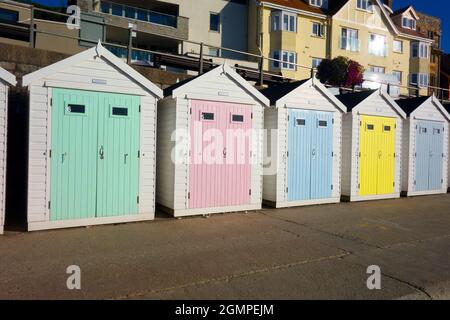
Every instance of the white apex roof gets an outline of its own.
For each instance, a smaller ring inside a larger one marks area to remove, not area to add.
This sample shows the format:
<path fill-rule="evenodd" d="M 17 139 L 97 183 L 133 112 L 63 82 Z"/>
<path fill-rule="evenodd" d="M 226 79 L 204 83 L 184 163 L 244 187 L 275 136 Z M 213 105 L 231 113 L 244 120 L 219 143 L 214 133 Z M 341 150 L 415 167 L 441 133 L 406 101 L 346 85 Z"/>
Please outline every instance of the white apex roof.
<path fill-rule="evenodd" d="M 13 86 L 14 86 L 17 84 L 16 77 L 12 74 L 4 69 L 0 67 L 0 79 L 4 80 L 4 81 Z"/>
<path fill-rule="evenodd" d="M 27 75 L 23 77 L 23 86 L 27 86 L 47 76 L 55 73 L 93 57 L 102 57 L 119 69 L 144 88 L 159 98 L 163 98 L 163 91 L 149 80 L 142 75 L 102 46 L 101 41 L 94 47 L 48 66 Z"/>
<path fill-rule="evenodd" d="M 246 91 L 262 104 L 266 107 L 270 107 L 270 101 L 262 94 L 242 77 L 232 68 L 226 63 L 225 63 L 201 75 L 174 89 L 171 93 L 172 97 L 183 96 L 183 93 L 188 86 L 196 86 L 197 82 L 202 81 L 202 78 L 210 75 L 223 73 L 227 75 L 233 79 L 239 85 Z"/>

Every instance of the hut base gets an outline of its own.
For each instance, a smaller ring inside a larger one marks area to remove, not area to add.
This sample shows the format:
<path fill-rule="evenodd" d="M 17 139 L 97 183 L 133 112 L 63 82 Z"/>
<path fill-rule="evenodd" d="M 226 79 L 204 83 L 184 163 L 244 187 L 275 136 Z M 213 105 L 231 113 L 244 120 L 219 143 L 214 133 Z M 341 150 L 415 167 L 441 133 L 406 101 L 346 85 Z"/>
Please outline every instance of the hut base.
<path fill-rule="evenodd" d="M 186 209 L 181 209 L 176 210 L 158 205 L 158 209 L 175 217 L 182 217 L 195 216 L 213 214 L 217 213 L 221 213 L 240 212 L 245 211 L 262 210 L 262 204 L 251 204 L 249 205 L 234 206 L 218 207 L 208 208 Z"/>
<path fill-rule="evenodd" d="M 405 192 L 407 191 L 402 192 L 402 196 L 410 197 L 421 196 L 435 195 L 442 194 L 446 194 L 447 192 L 448 191 L 440 190 L 434 190 L 430 191 L 411 191 Z"/>
<path fill-rule="evenodd" d="M 148 221 L 154 220 L 154 213 L 150 214 L 138 214 L 125 216 L 94 218 L 80 219 L 76 220 L 58 221 L 34 222 L 28 222 L 28 231 L 34 231 L 45 230 L 58 229 L 80 227 L 94 226 L 96 225 L 115 224 Z"/>
<path fill-rule="evenodd" d="M 329 198 L 327 199 L 315 199 L 311 200 L 293 201 L 275 202 L 267 200 L 263 200 L 263 204 L 274 208 L 283 208 L 294 207 L 309 206 L 313 205 L 332 204 L 338 203 L 340 202 L 340 198 Z"/>
<path fill-rule="evenodd" d="M 360 196 L 356 195 L 350 196 L 344 195 L 341 197 L 342 201 L 349 202 L 353 202 L 370 201 L 379 200 L 396 199 L 400 198 L 400 193 L 393 193 L 395 194 L 382 195 L 364 196 Z"/>

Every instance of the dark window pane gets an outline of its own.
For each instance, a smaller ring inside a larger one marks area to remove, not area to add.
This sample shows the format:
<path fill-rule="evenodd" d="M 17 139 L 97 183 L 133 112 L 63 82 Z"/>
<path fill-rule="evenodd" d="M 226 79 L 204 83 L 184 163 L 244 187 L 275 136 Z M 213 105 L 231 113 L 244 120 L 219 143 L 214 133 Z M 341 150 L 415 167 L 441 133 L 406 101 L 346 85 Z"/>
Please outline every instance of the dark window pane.
<path fill-rule="evenodd" d="M 12 11 L 4 9 L 0 9 L 0 20 L 5 20 L 15 22 L 19 21 L 18 20 L 18 12 L 14 11 Z"/>
<path fill-rule="evenodd" d="M 213 31 L 217 31 L 218 33 L 220 26 L 220 18 L 219 14 L 210 14 L 210 30 Z"/>
<path fill-rule="evenodd" d="M 106 13 L 109 14 L 110 12 L 110 4 L 105 2 L 102 2 L 101 5 L 101 11 L 102 13 Z"/>
<path fill-rule="evenodd" d="M 319 122 L 319 126 L 322 127 L 327 127 L 327 121 L 321 120 Z"/>
<path fill-rule="evenodd" d="M 144 10 L 138 10 L 137 15 L 137 19 L 143 21 L 148 21 L 148 12 Z"/>
<path fill-rule="evenodd" d="M 112 110 L 112 114 L 116 116 L 128 116 L 128 108 L 120 107 L 113 107 Z"/>
<path fill-rule="evenodd" d="M 297 126 L 305 126 L 306 124 L 306 120 L 304 119 L 296 119 L 296 122 Z"/>
<path fill-rule="evenodd" d="M 84 114 L 85 112 L 85 105 L 69 104 L 67 108 L 67 112 L 71 113 L 75 113 Z"/>
<path fill-rule="evenodd" d="M 123 7 L 120 5 L 116 4 L 112 4 L 112 14 L 118 16 L 123 16 Z"/>
<path fill-rule="evenodd" d="M 205 113 L 202 113 L 201 119 L 204 120 L 214 120 L 214 113 L 209 113 L 203 112 Z"/>
<path fill-rule="evenodd" d="M 391 127 L 389 126 L 384 126 L 384 131 L 391 131 Z"/>
<path fill-rule="evenodd" d="M 235 122 L 243 122 L 244 120 L 244 116 L 242 115 L 232 115 L 232 121 Z"/>
<path fill-rule="evenodd" d="M 374 130 L 374 125 L 370 124 L 368 124 L 367 127 L 368 130 Z"/>
<path fill-rule="evenodd" d="M 125 16 L 128 18 L 135 19 L 136 17 L 136 9 L 131 7 L 125 7 Z"/>

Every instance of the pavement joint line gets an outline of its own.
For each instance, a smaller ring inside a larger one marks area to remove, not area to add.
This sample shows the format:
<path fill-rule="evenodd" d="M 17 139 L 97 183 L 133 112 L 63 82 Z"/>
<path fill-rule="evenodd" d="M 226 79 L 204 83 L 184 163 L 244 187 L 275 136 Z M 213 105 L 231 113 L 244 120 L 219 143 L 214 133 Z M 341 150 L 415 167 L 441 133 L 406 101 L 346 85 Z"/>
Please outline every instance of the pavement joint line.
<path fill-rule="evenodd" d="M 340 259 L 346 257 L 350 253 L 344 253 L 342 254 L 334 255 L 312 259 L 303 260 L 298 262 L 289 263 L 280 265 L 272 266 L 264 268 L 225 276 L 197 281 L 177 286 L 170 287 L 152 290 L 146 290 L 138 292 L 126 294 L 112 299 L 115 300 L 120 300 L 136 298 L 142 296 L 149 294 L 155 294 L 172 291 L 173 290 L 183 289 L 210 284 L 210 283 L 221 282 L 227 282 L 231 281 L 235 279 L 242 278 L 254 275 L 272 272 L 286 269 L 307 264 L 320 262 L 329 260 Z"/>
<path fill-rule="evenodd" d="M 310 229 L 310 230 L 322 233 L 336 237 L 344 240 L 353 241 L 359 244 L 365 245 L 369 247 L 379 249 L 384 248 L 367 242 L 359 238 L 354 237 L 350 237 L 339 233 L 335 233 L 313 227 L 307 224 L 304 224 L 291 220 L 270 215 L 265 213 L 261 214 L 270 218 L 285 222 L 290 223 Z M 343 249 L 341 250 L 348 251 L 344 249 Z"/>
<path fill-rule="evenodd" d="M 448 238 L 450 238 L 450 235 L 440 235 L 442 236 L 433 237 L 425 239 L 418 239 L 407 241 L 400 242 L 383 246 L 377 249 L 388 249 L 393 248 L 399 246 L 417 243 L 424 243 L 428 241 L 438 240 Z"/>

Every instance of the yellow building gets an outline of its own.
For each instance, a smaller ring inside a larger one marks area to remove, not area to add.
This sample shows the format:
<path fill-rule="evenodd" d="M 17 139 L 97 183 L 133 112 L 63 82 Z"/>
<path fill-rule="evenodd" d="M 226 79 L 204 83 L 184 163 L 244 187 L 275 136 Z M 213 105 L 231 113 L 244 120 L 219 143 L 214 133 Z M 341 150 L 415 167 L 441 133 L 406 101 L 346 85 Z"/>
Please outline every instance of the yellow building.
<path fill-rule="evenodd" d="M 311 75 L 311 68 L 315 67 L 325 58 L 334 58 L 338 56 L 345 56 L 358 62 L 364 66 L 368 75 L 387 74 L 397 77 L 402 86 L 408 86 L 412 83 L 424 86 L 426 78 L 422 73 L 429 68 L 429 56 L 412 56 L 412 47 L 415 53 L 428 50 L 431 41 L 412 28 L 415 22 L 408 22 L 403 27 L 403 16 L 417 20 L 412 8 L 393 12 L 390 7 L 377 0 L 331 0 L 251 0 L 249 11 L 249 50 L 253 53 L 260 54 L 284 61 L 281 63 L 265 61 L 264 69 L 288 78 L 303 79 Z M 400 93 L 407 94 L 409 90 L 402 88 Z M 425 88 L 420 94 L 426 94 Z M 296 63 L 297 67 L 289 63 Z"/>

